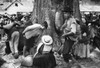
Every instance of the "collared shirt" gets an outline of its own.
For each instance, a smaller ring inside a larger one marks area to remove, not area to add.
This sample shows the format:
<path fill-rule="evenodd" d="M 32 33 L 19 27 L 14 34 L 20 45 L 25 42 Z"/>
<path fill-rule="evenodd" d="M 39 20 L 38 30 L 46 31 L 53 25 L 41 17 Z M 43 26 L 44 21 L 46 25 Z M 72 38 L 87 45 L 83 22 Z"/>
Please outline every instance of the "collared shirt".
<path fill-rule="evenodd" d="M 76 41 L 78 36 L 80 33 L 80 27 L 76 22 L 76 21 L 73 17 L 71 18 L 70 19 L 65 21 L 67 24 L 65 29 L 65 33 L 68 32 L 73 32 L 75 34 L 73 36 L 69 36 L 70 39 L 74 41 Z"/>
<path fill-rule="evenodd" d="M 28 31 L 36 29 L 34 28 L 39 28 L 43 29 L 44 27 L 40 24 L 35 24 L 31 25 L 25 28 L 26 29 L 22 32 L 25 33 Z"/>
<path fill-rule="evenodd" d="M 71 19 L 64 21 L 68 24 L 67 25 L 65 29 L 67 29 L 75 34 L 76 32 L 76 26 L 77 28 L 76 24 L 76 20 L 73 18 L 69 18 Z"/>

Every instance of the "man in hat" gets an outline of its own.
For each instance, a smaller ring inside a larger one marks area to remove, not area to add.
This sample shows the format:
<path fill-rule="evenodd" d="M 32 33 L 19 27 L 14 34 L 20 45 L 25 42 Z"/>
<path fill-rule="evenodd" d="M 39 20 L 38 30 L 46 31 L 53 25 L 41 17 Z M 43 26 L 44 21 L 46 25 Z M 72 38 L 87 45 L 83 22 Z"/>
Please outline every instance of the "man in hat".
<path fill-rule="evenodd" d="M 65 62 L 69 62 L 69 60 L 71 57 L 71 55 L 69 54 L 75 41 L 76 41 L 76 35 L 75 37 L 76 31 L 76 21 L 72 15 L 72 10 L 68 7 L 63 10 L 65 21 L 66 22 L 62 25 L 61 30 L 63 31 L 63 35 L 62 36 L 64 39 L 64 41 L 62 41 L 63 47 L 63 51 L 62 54 L 63 52 L 63 57 L 65 61 Z"/>
<path fill-rule="evenodd" d="M 42 25 L 36 22 L 37 23 L 33 23 L 35 24 L 29 26 L 26 28 L 25 29 L 23 32 L 23 34 L 26 34 L 24 35 L 26 39 L 25 44 L 23 51 L 25 57 L 27 54 L 26 55 L 27 51 L 29 54 L 30 49 L 34 46 L 39 42 L 40 38 L 41 37 L 43 32 L 44 32 L 45 28 L 46 30 L 48 26 L 47 22 L 43 22 L 45 23 Z M 32 41 L 33 41 L 33 42 L 32 43 Z"/>

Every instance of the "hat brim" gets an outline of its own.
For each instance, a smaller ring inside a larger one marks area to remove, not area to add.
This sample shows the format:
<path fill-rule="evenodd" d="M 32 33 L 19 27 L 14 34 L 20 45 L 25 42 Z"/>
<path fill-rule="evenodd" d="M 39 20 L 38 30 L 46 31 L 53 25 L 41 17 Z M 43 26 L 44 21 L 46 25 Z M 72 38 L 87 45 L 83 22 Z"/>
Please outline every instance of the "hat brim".
<path fill-rule="evenodd" d="M 62 10 L 62 12 L 72 12 L 74 11 L 68 10 Z"/>

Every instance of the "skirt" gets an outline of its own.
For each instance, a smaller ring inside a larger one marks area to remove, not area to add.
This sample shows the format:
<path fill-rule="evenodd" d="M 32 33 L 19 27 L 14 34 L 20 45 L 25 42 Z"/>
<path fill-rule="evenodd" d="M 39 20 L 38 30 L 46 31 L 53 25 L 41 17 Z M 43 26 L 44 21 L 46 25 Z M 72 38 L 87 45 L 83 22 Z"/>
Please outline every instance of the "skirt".
<path fill-rule="evenodd" d="M 36 66 L 40 68 L 49 68 L 47 67 L 51 68 L 54 68 L 56 65 L 56 61 L 54 56 L 53 53 L 47 53 L 43 54 L 37 54 L 33 60 L 33 66 Z"/>
<path fill-rule="evenodd" d="M 75 51 L 73 51 L 75 56 L 77 56 L 81 58 L 88 58 L 90 53 L 90 45 L 89 44 L 79 43 L 75 45 L 74 50 Z"/>

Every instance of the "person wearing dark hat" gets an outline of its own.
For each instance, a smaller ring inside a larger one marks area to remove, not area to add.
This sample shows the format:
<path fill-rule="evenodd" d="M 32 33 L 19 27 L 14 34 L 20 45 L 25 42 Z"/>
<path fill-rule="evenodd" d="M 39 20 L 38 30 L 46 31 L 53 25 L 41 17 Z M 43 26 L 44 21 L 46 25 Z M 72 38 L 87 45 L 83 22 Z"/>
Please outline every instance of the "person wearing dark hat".
<path fill-rule="evenodd" d="M 31 48 L 35 46 L 40 40 L 40 38 L 42 35 L 42 34 L 45 30 L 46 28 L 47 30 L 48 25 L 46 21 L 44 21 L 44 23 L 42 25 L 38 23 L 37 24 L 37 20 L 33 25 L 31 25 L 26 28 L 25 29 L 23 32 L 24 35 L 26 39 L 25 44 L 23 51 L 24 56 L 27 56 L 27 51 L 29 53 Z M 33 39 L 33 43 L 32 41 Z"/>
<path fill-rule="evenodd" d="M 37 47 L 37 50 L 34 56 L 33 62 L 33 66 L 36 66 L 40 68 L 55 68 L 56 64 L 56 61 L 52 51 L 53 45 L 52 47 L 53 42 L 53 38 L 49 35 L 44 35 L 41 37 L 41 41 Z"/>
<path fill-rule="evenodd" d="M 61 30 L 63 31 L 62 38 L 66 40 L 64 40 L 62 41 L 63 49 L 62 53 L 63 55 L 64 60 L 65 62 L 69 62 L 69 60 L 71 57 L 71 55 L 69 54 L 75 41 L 76 41 L 76 37 L 78 36 L 75 36 L 77 29 L 76 31 L 77 27 L 76 29 L 76 23 L 77 25 L 76 21 L 72 15 L 72 10 L 68 7 L 63 10 L 65 21 L 66 22 L 62 25 Z"/>

